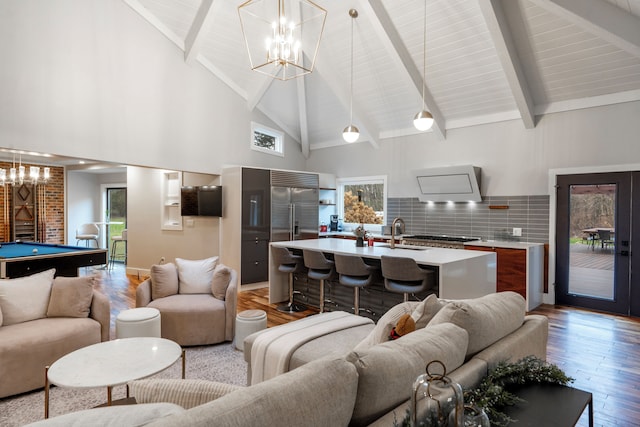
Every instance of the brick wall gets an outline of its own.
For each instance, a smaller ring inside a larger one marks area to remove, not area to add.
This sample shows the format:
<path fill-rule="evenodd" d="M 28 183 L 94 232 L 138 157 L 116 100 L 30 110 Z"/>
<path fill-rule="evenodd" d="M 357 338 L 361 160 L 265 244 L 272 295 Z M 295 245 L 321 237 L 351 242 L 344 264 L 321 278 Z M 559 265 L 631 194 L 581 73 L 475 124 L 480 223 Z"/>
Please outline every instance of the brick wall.
<path fill-rule="evenodd" d="M 50 179 L 47 184 L 39 184 L 36 189 L 36 198 L 39 205 L 39 219 L 38 217 L 39 228 L 37 240 L 49 243 L 64 243 L 65 230 L 64 229 L 64 167 L 50 167 Z M 11 228 L 11 206 L 12 192 L 20 187 L 7 184 L 2 188 L 0 188 L 0 213 L 2 211 L 0 231 L 0 241 L 12 241 Z M 8 162 L 0 162 L 0 168 L 4 168 L 9 176 L 9 169 L 13 165 Z M 30 164 L 23 164 L 26 168 L 28 174 Z M 40 173 L 43 174 L 43 167 L 40 165 Z"/>

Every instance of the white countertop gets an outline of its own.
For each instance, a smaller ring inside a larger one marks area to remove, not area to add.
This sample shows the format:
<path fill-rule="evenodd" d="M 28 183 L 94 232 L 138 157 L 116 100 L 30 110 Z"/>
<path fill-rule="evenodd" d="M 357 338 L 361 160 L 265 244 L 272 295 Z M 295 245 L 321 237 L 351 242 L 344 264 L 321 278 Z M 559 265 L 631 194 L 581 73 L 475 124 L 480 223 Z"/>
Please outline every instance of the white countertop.
<path fill-rule="evenodd" d="M 519 249 L 528 249 L 534 247 L 543 246 L 543 243 L 529 243 L 525 242 L 505 241 L 474 241 L 472 242 L 465 243 L 465 246 L 474 246 L 502 248 Z"/>
<path fill-rule="evenodd" d="M 357 247 L 354 240 L 335 238 L 321 238 L 319 239 L 302 240 L 279 242 L 272 242 L 271 245 L 278 247 L 284 247 L 292 249 L 305 249 L 318 250 L 324 252 L 351 255 L 356 255 L 367 258 L 374 258 L 378 259 L 384 255 L 411 258 L 415 260 L 418 264 L 436 266 L 442 266 L 451 263 L 486 256 L 485 252 L 455 249 L 410 246 L 417 249 L 404 249 L 409 246 L 393 248 L 384 247 L 385 243 L 380 243 L 376 242 L 373 247 Z"/>

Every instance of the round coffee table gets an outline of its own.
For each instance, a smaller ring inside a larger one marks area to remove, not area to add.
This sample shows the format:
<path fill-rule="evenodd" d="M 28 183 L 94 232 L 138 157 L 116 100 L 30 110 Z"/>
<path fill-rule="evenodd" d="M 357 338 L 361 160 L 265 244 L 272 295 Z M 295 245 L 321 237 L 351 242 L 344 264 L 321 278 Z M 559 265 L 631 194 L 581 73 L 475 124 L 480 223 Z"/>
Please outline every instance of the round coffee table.
<path fill-rule="evenodd" d="M 49 384 L 70 388 L 88 388 L 107 387 L 107 404 L 111 405 L 112 387 L 150 376 L 170 367 L 182 356 L 182 377 L 184 378 L 185 363 L 183 349 L 176 343 L 167 339 L 152 337 L 136 337 L 113 340 L 91 345 L 72 352 L 59 359 L 46 369 L 45 398 L 45 418 L 48 418 L 49 400 Z"/>

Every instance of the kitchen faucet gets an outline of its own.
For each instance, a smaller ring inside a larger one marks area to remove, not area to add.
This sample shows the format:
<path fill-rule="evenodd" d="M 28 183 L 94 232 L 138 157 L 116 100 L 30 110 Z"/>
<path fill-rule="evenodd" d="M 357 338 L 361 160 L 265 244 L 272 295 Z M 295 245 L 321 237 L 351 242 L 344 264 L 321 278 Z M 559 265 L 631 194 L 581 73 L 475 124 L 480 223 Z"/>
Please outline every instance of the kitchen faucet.
<path fill-rule="evenodd" d="M 405 223 L 403 219 L 399 217 L 395 217 L 392 223 L 391 230 L 391 238 L 389 246 L 392 249 L 396 248 L 395 247 L 395 238 L 396 226 L 397 222 L 402 224 L 401 228 L 401 232 L 404 233 Z"/>

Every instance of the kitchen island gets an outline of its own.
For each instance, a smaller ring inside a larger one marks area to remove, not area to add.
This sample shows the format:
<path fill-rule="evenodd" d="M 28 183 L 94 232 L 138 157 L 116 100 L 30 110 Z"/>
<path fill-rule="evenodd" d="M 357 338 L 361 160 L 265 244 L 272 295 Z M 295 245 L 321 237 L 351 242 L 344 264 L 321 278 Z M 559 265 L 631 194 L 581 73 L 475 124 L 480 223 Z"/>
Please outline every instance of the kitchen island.
<path fill-rule="evenodd" d="M 379 260 L 383 255 L 410 258 L 414 259 L 420 266 L 433 269 L 437 274 L 440 298 L 453 299 L 474 298 L 496 292 L 496 254 L 491 252 L 485 252 L 457 249 L 422 247 L 397 247 L 393 249 L 389 248 L 388 244 L 375 242 L 374 246 L 357 247 L 354 240 L 335 238 L 322 238 L 318 239 L 277 242 L 272 242 L 270 246 L 283 247 L 299 253 L 304 249 L 317 250 L 329 255 L 336 254 L 354 255 L 373 260 Z M 287 275 L 278 271 L 278 267 L 274 262 L 270 254 L 269 283 L 269 303 L 278 303 L 288 300 L 288 279 Z"/>

